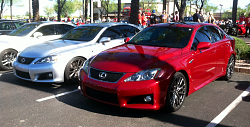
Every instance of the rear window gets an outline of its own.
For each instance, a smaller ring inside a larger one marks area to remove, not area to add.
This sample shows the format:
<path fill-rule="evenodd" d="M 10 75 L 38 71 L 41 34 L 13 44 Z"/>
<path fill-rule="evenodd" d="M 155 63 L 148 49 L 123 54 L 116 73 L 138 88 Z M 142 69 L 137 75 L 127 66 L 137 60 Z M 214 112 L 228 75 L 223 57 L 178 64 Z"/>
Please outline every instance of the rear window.
<path fill-rule="evenodd" d="M 153 46 L 165 47 L 180 48 L 184 48 L 188 43 L 190 39 L 193 29 L 193 28 L 174 27 L 150 27 L 145 29 L 139 33 L 128 42 L 128 44 L 144 45 Z"/>

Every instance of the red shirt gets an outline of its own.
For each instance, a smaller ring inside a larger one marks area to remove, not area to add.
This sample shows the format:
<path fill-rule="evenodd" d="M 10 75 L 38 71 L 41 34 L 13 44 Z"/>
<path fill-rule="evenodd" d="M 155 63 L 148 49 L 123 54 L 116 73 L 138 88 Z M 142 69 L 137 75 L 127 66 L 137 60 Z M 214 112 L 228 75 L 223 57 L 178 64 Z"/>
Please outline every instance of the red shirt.
<path fill-rule="evenodd" d="M 240 16 L 239 18 L 239 22 L 241 22 L 245 20 L 245 16 Z"/>
<path fill-rule="evenodd" d="M 246 26 L 250 27 L 250 16 L 245 19 Z"/>
<path fill-rule="evenodd" d="M 145 26 L 147 22 L 147 20 L 145 16 L 146 15 L 143 15 L 141 21 L 142 19 L 142 25 Z"/>
<path fill-rule="evenodd" d="M 138 22 L 140 25 L 142 20 L 141 19 L 141 14 L 138 14 Z"/>

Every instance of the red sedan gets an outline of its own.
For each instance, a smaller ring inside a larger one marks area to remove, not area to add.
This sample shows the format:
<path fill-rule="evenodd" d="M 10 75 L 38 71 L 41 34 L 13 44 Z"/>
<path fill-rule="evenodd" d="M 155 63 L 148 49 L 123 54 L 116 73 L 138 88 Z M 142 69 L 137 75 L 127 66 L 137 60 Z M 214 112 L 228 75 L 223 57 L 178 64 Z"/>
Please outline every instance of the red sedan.
<path fill-rule="evenodd" d="M 86 61 L 80 72 L 79 81 L 80 82 L 79 89 L 83 95 L 90 98 L 101 102 L 126 108 L 156 110 L 163 108 L 170 112 L 173 112 L 179 110 L 183 104 L 186 96 L 187 96 L 220 77 L 226 80 L 231 79 L 234 69 L 236 55 L 235 50 L 235 40 L 217 26 L 212 24 L 200 23 L 189 23 L 170 23 L 153 25 L 145 29 L 136 35 L 131 40 L 127 39 L 125 44 L 104 51 Z"/>

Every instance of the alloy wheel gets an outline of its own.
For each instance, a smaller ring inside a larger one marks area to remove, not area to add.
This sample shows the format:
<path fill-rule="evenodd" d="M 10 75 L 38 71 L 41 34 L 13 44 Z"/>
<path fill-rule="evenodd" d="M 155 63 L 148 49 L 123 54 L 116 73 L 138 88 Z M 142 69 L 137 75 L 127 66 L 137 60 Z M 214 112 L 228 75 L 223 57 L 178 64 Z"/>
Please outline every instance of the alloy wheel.
<path fill-rule="evenodd" d="M 15 51 L 8 51 L 4 53 L 3 56 L 2 61 L 1 61 L 3 66 L 8 70 L 12 69 L 13 63 L 15 61 L 17 54 Z"/>
<path fill-rule="evenodd" d="M 186 95 L 186 87 L 187 87 L 185 79 L 182 77 L 178 77 L 178 79 L 177 77 L 173 83 L 170 93 L 170 103 L 172 107 L 176 109 L 180 107 L 183 103 Z"/>
<path fill-rule="evenodd" d="M 83 65 L 85 60 L 83 59 L 75 59 L 75 60 L 71 62 L 69 70 L 69 76 L 68 76 L 70 80 L 75 81 L 73 82 L 78 82 L 78 78 L 80 69 Z"/>

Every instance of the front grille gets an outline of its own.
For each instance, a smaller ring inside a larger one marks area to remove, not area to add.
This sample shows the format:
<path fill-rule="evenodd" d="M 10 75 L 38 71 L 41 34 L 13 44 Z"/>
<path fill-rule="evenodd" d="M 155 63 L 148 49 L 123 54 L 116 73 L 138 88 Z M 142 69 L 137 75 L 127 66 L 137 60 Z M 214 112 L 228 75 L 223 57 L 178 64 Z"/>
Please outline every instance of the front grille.
<path fill-rule="evenodd" d="M 31 79 L 29 73 L 28 72 L 24 72 L 17 70 L 16 71 L 16 75 L 18 75 L 20 77 L 28 79 Z"/>
<path fill-rule="evenodd" d="M 100 91 L 87 87 L 86 88 L 86 94 L 91 97 L 98 100 L 106 102 L 115 104 L 119 104 L 117 97 L 117 94 L 108 93 Z"/>
<path fill-rule="evenodd" d="M 92 68 L 90 68 L 90 76 L 91 78 L 103 81 L 110 82 L 114 82 L 114 83 L 118 81 L 124 74 L 122 73 L 112 72 L 100 70 Z M 99 76 L 101 72 L 105 72 L 106 73 L 106 77 L 102 79 L 99 77 Z"/>
<path fill-rule="evenodd" d="M 18 62 L 24 64 L 29 64 L 36 58 L 30 58 L 18 56 Z"/>

